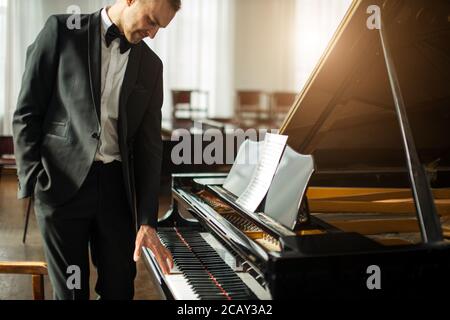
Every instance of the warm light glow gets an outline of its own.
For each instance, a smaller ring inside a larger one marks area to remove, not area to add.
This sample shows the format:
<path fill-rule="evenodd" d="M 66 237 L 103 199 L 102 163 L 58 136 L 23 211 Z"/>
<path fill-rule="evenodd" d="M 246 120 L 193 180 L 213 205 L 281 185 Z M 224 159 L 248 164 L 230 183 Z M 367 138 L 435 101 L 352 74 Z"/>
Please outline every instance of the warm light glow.
<path fill-rule="evenodd" d="M 296 81 L 300 84 L 300 88 L 303 87 L 319 60 L 351 3 L 351 0 L 297 0 L 297 25 L 296 48 L 297 54 Z"/>

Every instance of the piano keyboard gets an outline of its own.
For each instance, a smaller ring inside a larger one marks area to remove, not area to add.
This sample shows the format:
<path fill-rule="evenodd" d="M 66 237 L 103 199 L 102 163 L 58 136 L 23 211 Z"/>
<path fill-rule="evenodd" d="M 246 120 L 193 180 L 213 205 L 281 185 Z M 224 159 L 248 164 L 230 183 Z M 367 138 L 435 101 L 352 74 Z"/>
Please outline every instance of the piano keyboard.
<path fill-rule="evenodd" d="M 179 274 L 171 274 L 165 277 L 167 283 L 174 293 L 176 299 L 193 300 L 199 299 L 214 300 L 254 299 L 256 298 L 252 292 L 243 281 L 236 273 L 205 240 L 198 232 L 180 230 L 174 229 L 160 231 L 159 235 L 162 242 L 170 251 L 174 259 L 175 269 L 179 271 Z"/>

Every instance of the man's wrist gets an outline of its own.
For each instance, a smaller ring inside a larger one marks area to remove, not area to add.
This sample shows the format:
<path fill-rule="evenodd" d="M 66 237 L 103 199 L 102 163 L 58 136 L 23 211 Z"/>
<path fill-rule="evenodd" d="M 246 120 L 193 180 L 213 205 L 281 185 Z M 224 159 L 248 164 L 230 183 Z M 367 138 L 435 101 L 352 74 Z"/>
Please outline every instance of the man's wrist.
<path fill-rule="evenodd" d="M 142 224 L 140 227 L 142 228 L 140 229 L 150 230 L 148 229 L 155 230 L 154 227 L 151 226 L 146 224 Z"/>

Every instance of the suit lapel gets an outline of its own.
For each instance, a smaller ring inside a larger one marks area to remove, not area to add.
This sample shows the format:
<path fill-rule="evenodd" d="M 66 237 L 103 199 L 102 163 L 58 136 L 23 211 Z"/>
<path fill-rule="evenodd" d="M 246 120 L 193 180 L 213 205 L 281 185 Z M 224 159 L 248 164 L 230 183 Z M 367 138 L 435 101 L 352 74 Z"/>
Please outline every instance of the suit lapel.
<path fill-rule="evenodd" d="M 138 78 L 139 68 L 142 54 L 141 43 L 132 47 L 129 56 L 128 62 L 123 81 L 119 99 L 119 116 L 118 127 L 119 143 L 122 159 L 124 180 L 126 184 L 126 192 L 128 200 L 133 210 L 134 217 L 136 207 L 133 199 L 134 190 L 133 192 L 134 184 L 132 181 L 130 175 L 134 172 L 132 168 L 130 168 L 129 157 L 132 151 L 132 145 L 128 145 L 127 140 L 128 123 L 127 102 L 130 94 Z"/>
<path fill-rule="evenodd" d="M 125 138 L 127 134 L 127 110 L 126 105 L 130 94 L 137 81 L 141 59 L 142 53 L 142 43 L 133 46 L 130 52 L 127 66 L 122 85 L 122 87 L 119 99 L 119 116 L 121 127 L 121 134 L 122 138 Z"/>
<path fill-rule="evenodd" d="M 93 98 L 93 102 L 99 122 L 100 122 L 100 106 L 101 96 L 100 92 L 101 80 L 101 35 L 100 37 L 101 28 L 100 19 L 101 11 L 98 11 L 90 15 L 89 19 L 88 36 L 88 62 L 91 92 Z"/>

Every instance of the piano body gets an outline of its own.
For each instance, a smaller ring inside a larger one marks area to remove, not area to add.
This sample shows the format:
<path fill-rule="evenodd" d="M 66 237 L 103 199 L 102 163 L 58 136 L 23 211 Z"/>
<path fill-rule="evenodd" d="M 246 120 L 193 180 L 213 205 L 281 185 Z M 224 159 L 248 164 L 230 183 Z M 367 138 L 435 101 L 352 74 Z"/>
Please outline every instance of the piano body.
<path fill-rule="evenodd" d="M 175 257 L 176 267 L 170 275 L 163 275 L 149 250 L 144 250 L 148 265 L 168 298 L 183 299 L 220 299 L 387 298 L 412 298 L 436 296 L 450 284 L 450 178 L 450 1 L 359 0 L 354 2 L 308 82 L 284 121 L 279 133 L 288 135 L 288 145 L 297 153 L 314 156 L 315 170 L 298 209 L 298 217 L 294 227 L 285 226 L 261 212 L 248 212 L 236 203 L 237 197 L 222 187 L 227 174 L 219 173 L 178 174 L 173 176 L 172 187 L 173 200 L 171 209 L 159 222 L 158 232 L 163 242 Z M 382 30 L 367 29 L 367 7 L 377 4 L 381 10 Z M 378 270 L 378 285 L 373 280 L 374 270 Z"/>

